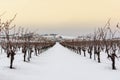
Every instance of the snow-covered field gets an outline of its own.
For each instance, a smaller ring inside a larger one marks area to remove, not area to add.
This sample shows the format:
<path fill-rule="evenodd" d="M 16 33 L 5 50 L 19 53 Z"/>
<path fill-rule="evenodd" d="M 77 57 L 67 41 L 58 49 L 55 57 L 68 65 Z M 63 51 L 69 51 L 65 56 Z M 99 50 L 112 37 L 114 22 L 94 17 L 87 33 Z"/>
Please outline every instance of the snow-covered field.
<path fill-rule="evenodd" d="M 23 62 L 23 54 L 20 53 L 15 56 L 14 65 L 15 69 L 9 69 L 9 60 L 6 56 L 5 54 L 0 54 L 0 80 L 120 80 L 120 61 L 117 61 L 116 65 L 117 69 L 118 70 L 112 70 L 111 67 L 111 61 L 107 60 L 103 53 L 102 57 L 103 55 L 101 62 L 103 63 L 97 63 L 97 61 L 91 60 L 90 60 L 88 56 L 86 57 L 84 57 L 73 52 L 65 48 L 58 43 L 53 47 L 51 48 L 47 51 L 38 56 L 33 56 L 30 63 Z"/>

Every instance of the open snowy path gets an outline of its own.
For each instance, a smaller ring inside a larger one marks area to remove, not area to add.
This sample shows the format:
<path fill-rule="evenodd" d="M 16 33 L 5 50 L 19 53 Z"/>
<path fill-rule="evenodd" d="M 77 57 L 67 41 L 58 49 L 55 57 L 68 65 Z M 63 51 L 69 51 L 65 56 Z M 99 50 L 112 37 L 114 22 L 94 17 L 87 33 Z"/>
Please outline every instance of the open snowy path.
<path fill-rule="evenodd" d="M 38 56 L 39 57 L 33 56 L 31 61 L 30 63 L 26 63 L 22 61 L 23 59 L 23 55 L 21 54 L 19 54 L 15 56 L 15 60 L 14 65 L 16 69 L 14 69 L 10 70 L 7 66 L 9 65 L 9 61 L 6 57 L 5 55 L 0 56 L 0 80 L 120 80 L 120 70 L 116 70 L 116 71 L 111 70 L 108 66 L 111 66 L 108 64 L 102 63 L 98 64 L 97 62 L 84 57 L 77 54 L 65 48 L 58 43 L 56 45 L 47 51 Z"/>

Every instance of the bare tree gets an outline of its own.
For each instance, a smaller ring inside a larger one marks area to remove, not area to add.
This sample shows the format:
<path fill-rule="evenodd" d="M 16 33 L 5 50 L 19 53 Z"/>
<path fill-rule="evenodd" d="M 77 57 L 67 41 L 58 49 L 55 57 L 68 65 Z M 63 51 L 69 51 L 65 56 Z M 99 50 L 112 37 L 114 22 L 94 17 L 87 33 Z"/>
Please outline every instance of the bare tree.
<path fill-rule="evenodd" d="M 7 49 L 6 47 L 7 51 L 7 57 L 10 57 L 10 67 L 12 70 L 13 66 L 13 62 L 15 53 L 14 47 L 13 49 L 12 43 L 10 39 L 10 30 L 14 28 L 15 26 L 15 25 L 11 27 L 11 23 L 13 22 L 16 17 L 16 15 L 14 15 L 14 17 L 8 21 L 2 23 L 3 25 L 3 29 L 5 33 L 7 43 L 6 41 L 7 46 L 6 44 Z"/>

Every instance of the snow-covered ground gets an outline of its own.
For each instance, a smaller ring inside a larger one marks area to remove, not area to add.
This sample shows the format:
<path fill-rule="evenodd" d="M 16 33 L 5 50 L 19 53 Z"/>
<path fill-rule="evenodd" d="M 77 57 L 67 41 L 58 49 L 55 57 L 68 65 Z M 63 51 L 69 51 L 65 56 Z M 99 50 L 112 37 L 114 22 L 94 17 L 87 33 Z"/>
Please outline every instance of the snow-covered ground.
<path fill-rule="evenodd" d="M 117 60 L 116 67 L 117 65 L 117 70 L 111 70 L 111 63 L 110 61 L 106 59 L 106 56 L 102 58 L 102 63 L 97 63 L 97 61 L 91 60 L 90 60 L 88 56 L 86 57 L 81 56 L 65 48 L 58 43 L 53 47 L 51 48 L 47 51 L 38 56 L 34 56 L 34 54 L 30 63 L 23 62 L 23 54 L 17 54 L 15 57 L 14 65 L 15 69 L 9 69 L 9 59 L 5 56 L 7 55 L 0 54 L 0 80 L 120 80 L 120 62 L 118 61 Z"/>

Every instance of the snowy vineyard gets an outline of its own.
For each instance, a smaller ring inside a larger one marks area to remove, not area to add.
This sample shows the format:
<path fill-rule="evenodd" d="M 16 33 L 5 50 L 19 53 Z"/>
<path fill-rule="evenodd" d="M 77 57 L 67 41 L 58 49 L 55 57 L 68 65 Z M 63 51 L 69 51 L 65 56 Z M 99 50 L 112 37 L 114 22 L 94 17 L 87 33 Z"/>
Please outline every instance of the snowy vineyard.
<path fill-rule="evenodd" d="M 63 46 L 80 55 L 82 55 L 82 52 L 85 58 L 87 54 L 88 56 L 89 54 L 89 58 L 92 59 L 92 58 L 99 63 L 101 63 L 101 58 L 104 57 L 100 55 L 105 55 L 103 56 L 107 58 L 105 59 L 109 59 L 111 61 L 112 65 L 111 69 L 112 68 L 114 70 L 116 70 L 115 63 L 116 59 L 119 60 L 120 56 L 119 50 L 119 46 L 117 46 L 117 42 L 119 41 L 110 41 L 104 42 L 100 41 L 96 41 L 96 44 L 95 41 L 87 41 L 83 40 L 85 41 L 67 41 L 61 42 L 61 46 L 62 44 Z"/>
<path fill-rule="evenodd" d="M 4 22 L 0 21 L 0 28 L 1 32 L 0 37 L 0 48 L 1 52 L 0 57 L 0 80 L 82 80 L 120 80 L 119 73 L 120 75 L 120 60 L 119 62 L 120 56 L 120 41 L 119 37 L 116 37 L 116 31 L 112 31 L 110 27 L 109 22 L 106 24 L 104 28 L 100 28 L 92 34 L 89 35 L 71 39 L 64 38 L 61 36 L 56 36 L 56 34 L 52 34 L 52 38 L 48 36 L 46 37 L 42 35 L 36 34 L 35 32 L 31 32 L 26 29 L 19 27 L 18 32 L 16 29 L 15 31 L 15 26 L 11 27 L 11 23 L 12 23 L 16 16 L 16 14 L 11 20 Z M 118 24 L 117 27 L 120 29 Z"/>
<path fill-rule="evenodd" d="M 112 62 L 108 59 L 106 58 L 107 56 L 108 55 L 103 52 L 101 52 L 101 58 L 100 56 L 101 63 L 97 63 L 97 61 L 94 61 L 93 56 L 94 58 L 93 54 L 91 61 L 89 58 L 89 54 L 86 50 L 86 57 L 84 57 L 84 53 L 85 52 L 81 51 L 81 56 L 80 54 L 76 49 L 74 50 L 70 48 L 64 48 L 63 46 L 58 43 L 55 44 L 55 45 L 46 51 L 44 51 L 36 56 L 35 51 L 32 52 L 32 57 L 30 61 L 28 62 L 27 60 L 25 63 L 23 59 L 24 53 L 20 52 L 22 51 L 22 49 L 18 50 L 15 56 L 14 63 L 14 69 L 9 69 L 9 58 L 6 57 L 6 54 L 0 54 L 0 62 L 1 60 L 0 68 L 1 66 L 0 73 L 0 80 L 24 80 L 28 79 L 29 80 L 57 80 L 74 80 L 72 79 L 78 80 L 82 79 L 83 80 L 119 80 L 120 78 L 119 76 L 120 72 L 120 64 L 118 60 L 116 60 L 116 66 L 117 70 L 112 70 L 111 64 Z"/>

